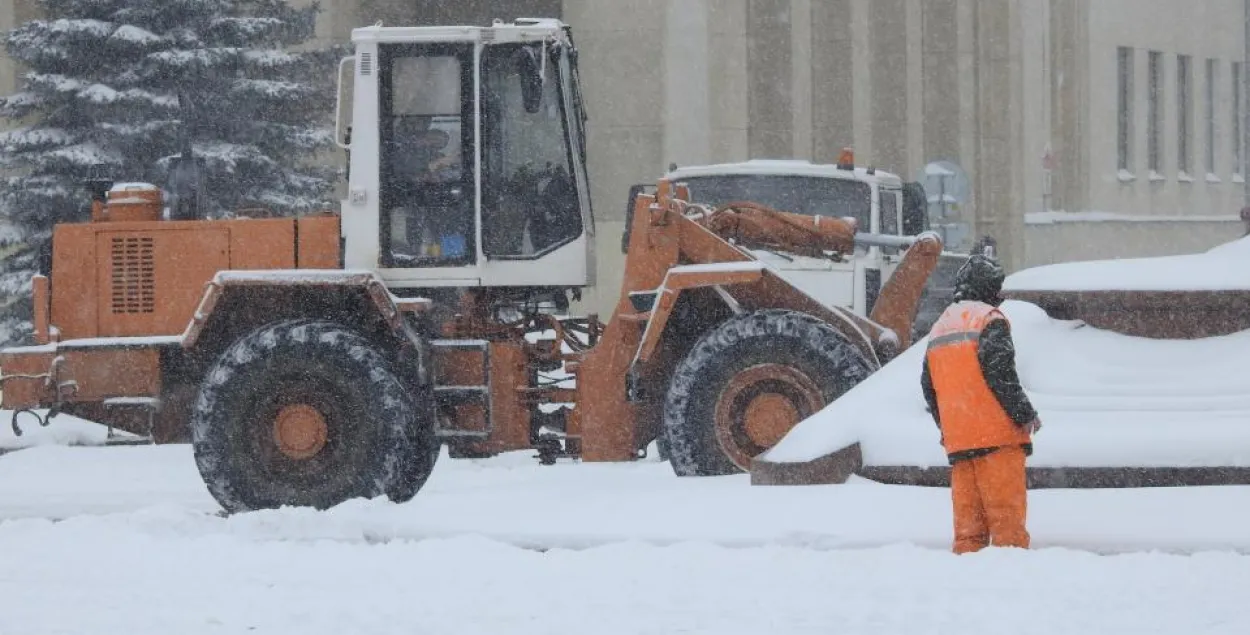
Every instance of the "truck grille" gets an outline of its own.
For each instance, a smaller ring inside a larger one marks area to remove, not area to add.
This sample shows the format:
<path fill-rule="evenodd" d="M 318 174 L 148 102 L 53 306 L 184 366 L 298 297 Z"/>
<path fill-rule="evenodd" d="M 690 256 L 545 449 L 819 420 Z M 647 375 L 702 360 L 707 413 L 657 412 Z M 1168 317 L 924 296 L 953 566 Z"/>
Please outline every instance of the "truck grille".
<path fill-rule="evenodd" d="M 112 298 L 111 309 L 114 314 L 154 313 L 155 297 L 153 241 L 151 237 L 112 238 L 112 269 L 111 286 Z"/>

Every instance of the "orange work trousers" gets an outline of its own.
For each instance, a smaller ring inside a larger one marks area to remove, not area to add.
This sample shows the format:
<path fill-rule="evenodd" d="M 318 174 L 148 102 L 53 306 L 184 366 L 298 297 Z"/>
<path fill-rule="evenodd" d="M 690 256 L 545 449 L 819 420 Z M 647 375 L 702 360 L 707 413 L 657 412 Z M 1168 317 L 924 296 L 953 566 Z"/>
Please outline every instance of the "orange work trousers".
<path fill-rule="evenodd" d="M 951 467 L 951 485 L 955 536 L 953 551 L 958 554 L 978 551 L 990 545 L 1023 548 L 1029 548 L 1030 536 L 1026 529 L 1027 487 L 1024 449 L 1018 446 L 1006 446 L 980 457 L 959 461 Z"/>

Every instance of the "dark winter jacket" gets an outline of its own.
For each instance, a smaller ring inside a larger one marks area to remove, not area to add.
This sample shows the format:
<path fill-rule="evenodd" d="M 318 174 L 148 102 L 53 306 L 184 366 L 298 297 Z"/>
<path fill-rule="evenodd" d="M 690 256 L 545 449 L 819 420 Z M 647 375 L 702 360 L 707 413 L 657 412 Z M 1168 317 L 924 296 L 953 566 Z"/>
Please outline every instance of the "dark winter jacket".
<path fill-rule="evenodd" d="M 986 383 L 1006 413 L 1017 424 L 1023 426 L 1037 418 L 1037 414 L 1020 383 L 1015 364 L 1015 351 L 1008 322 L 1003 319 L 994 319 L 986 325 L 977 342 L 977 356 Z M 931 378 L 927 357 L 923 364 L 921 382 L 928 409 L 940 430 L 941 424 L 936 395 Z M 985 448 L 956 453 L 949 457 L 952 464 L 960 460 L 989 454 L 995 448 Z M 1032 444 L 1024 444 L 1026 455 L 1032 453 Z"/>

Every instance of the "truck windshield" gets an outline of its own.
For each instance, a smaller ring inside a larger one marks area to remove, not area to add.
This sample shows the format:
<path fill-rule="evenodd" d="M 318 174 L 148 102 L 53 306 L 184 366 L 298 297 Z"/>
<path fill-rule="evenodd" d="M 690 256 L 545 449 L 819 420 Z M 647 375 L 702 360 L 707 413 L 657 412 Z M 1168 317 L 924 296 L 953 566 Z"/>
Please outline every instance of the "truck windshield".
<path fill-rule="evenodd" d="M 737 201 L 752 201 L 783 211 L 811 215 L 842 217 L 854 217 L 858 222 L 860 231 L 868 231 L 871 226 L 871 189 L 868 184 L 858 181 L 833 178 L 775 175 L 720 175 L 683 178 L 678 180 L 688 184 L 693 202 L 715 206 Z"/>

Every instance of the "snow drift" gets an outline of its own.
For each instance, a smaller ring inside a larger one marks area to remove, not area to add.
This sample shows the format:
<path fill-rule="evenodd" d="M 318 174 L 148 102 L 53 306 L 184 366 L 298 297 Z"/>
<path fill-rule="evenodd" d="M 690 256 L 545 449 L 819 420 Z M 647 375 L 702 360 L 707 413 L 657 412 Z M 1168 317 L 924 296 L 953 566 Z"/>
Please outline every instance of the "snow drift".
<path fill-rule="evenodd" d="M 1007 301 L 1002 308 L 1012 322 L 1021 381 L 1039 411 L 1044 427 L 1036 436 L 1030 468 L 1250 468 L 1250 373 L 1244 372 L 1244 361 L 1250 354 L 1250 331 L 1198 340 L 1164 340 L 1127 336 L 1087 326 L 1078 321 L 1055 320 L 1030 303 Z M 762 469 L 796 467 L 840 453 L 858 454 L 859 470 L 875 467 L 946 468 L 947 462 L 939 444 L 939 433 L 925 405 L 918 381 L 927 340 L 922 340 L 841 398 L 794 428 L 780 443 L 756 460 Z M 1244 243 L 1229 249 L 1250 247 Z"/>
<path fill-rule="evenodd" d="M 1250 237 L 1243 237 L 1201 253 L 1159 257 L 1072 262 L 1035 267 L 1012 274 L 1004 284 L 1004 291 L 1099 291 L 1106 290 L 1129 291 L 1250 291 L 1250 267 L 1245 266 L 1250 260 Z"/>

